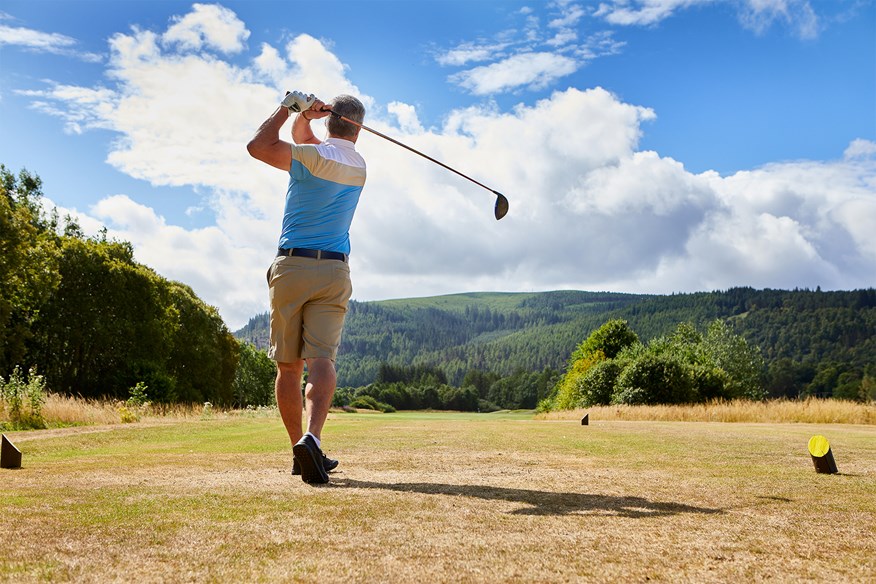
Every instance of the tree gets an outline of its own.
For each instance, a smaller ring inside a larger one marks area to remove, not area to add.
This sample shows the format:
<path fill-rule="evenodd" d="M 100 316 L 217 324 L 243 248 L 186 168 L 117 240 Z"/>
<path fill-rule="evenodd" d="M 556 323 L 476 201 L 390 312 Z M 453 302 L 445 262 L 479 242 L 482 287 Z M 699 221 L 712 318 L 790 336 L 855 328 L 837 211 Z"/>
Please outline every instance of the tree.
<path fill-rule="evenodd" d="M 578 381 L 577 392 L 580 396 L 580 404 L 585 407 L 596 405 L 606 405 L 610 404 L 617 380 L 623 368 L 618 359 L 599 361 L 585 373 Z"/>
<path fill-rule="evenodd" d="M 766 368 L 764 358 L 758 348 L 749 344 L 742 336 L 735 334 L 723 320 L 715 320 L 709 327 L 704 340 L 705 349 L 711 365 L 724 371 L 727 375 L 726 389 L 729 397 L 762 400 L 767 396 L 764 387 Z"/>
<path fill-rule="evenodd" d="M 276 375 L 276 365 L 265 353 L 247 342 L 240 342 L 240 357 L 233 384 L 234 402 L 235 407 L 244 408 L 248 406 L 266 406 L 275 404 L 274 382 Z"/>
<path fill-rule="evenodd" d="M 693 381 L 690 368 L 672 356 L 663 354 L 645 354 L 625 367 L 618 377 L 611 403 L 629 405 L 686 403 L 694 401 Z"/>
<path fill-rule="evenodd" d="M 590 355 L 600 350 L 606 358 L 613 359 L 624 349 L 638 342 L 640 338 L 630 327 L 627 321 L 619 319 L 611 319 L 590 334 L 587 339 L 580 344 L 572 355 L 570 361 L 572 362 Z"/>
<path fill-rule="evenodd" d="M 0 374 L 10 372 L 15 365 L 25 365 L 27 344 L 31 337 L 31 328 L 41 309 L 59 283 L 57 238 L 55 231 L 57 220 L 54 216 L 47 220 L 41 206 L 42 183 L 40 178 L 23 169 L 17 177 L 0 163 Z"/>

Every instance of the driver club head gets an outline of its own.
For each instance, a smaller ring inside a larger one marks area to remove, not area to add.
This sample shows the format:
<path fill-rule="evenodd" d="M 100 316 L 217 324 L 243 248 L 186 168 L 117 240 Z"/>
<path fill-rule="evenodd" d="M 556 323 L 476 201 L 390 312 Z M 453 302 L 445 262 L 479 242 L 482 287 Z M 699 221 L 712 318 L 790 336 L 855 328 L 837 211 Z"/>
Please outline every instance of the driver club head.
<path fill-rule="evenodd" d="M 496 220 L 501 220 L 507 213 L 509 209 L 509 203 L 506 197 L 500 193 L 493 191 L 493 192 L 497 197 L 494 208 L 494 212 Z"/>

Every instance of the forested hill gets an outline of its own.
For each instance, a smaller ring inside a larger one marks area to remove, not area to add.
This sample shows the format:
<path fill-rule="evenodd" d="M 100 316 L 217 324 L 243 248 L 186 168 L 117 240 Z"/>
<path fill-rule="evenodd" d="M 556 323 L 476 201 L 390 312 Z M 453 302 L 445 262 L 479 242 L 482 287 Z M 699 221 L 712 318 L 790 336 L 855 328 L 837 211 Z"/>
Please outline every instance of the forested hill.
<path fill-rule="evenodd" d="M 373 382 L 382 362 L 394 365 L 435 365 L 444 371 L 452 384 L 459 384 L 470 368 L 507 375 L 520 368 L 529 371 L 563 368 L 572 350 L 594 330 L 612 317 L 627 320 L 643 342 L 673 331 L 679 322 L 690 322 L 702 329 L 716 318 L 725 319 L 751 343 L 760 347 L 774 377 L 787 384 L 784 394 L 795 395 L 795 388 L 817 381 L 825 394 L 844 381 L 841 376 L 861 378 L 876 362 L 876 289 L 830 292 L 803 290 L 786 291 L 737 288 L 724 291 L 663 296 L 573 291 L 534 293 L 473 293 L 423 298 L 351 303 L 338 362 L 338 386 L 360 386 Z M 264 348 L 268 338 L 268 314 L 256 316 L 234 335 Z"/>

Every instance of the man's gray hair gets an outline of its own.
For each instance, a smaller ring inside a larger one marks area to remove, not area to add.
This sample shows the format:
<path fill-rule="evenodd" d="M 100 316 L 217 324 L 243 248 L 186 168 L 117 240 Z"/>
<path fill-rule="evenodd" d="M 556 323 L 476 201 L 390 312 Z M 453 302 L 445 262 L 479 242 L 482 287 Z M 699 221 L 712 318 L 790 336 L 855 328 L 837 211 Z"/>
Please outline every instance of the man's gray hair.
<path fill-rule="evenodd" d="M 340 95 L 335 97 L 332 103 L 332 111 L 361 124 L 364 121 L 365 111 L 364 105 L 355 97 L 348 95 Z M 326 121 L 328 132 L 332 135 L 341 138 L 351 138 L 355 136 L 359 128 L 334 116 L 329 116 Z"/>

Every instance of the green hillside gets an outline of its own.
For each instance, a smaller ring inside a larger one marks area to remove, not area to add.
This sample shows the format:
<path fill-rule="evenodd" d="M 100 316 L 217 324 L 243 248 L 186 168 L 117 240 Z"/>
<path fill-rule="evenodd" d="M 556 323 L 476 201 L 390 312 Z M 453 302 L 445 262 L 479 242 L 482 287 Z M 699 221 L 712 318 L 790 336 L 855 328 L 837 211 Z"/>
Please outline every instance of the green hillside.
<path fill-rule="evenodd" d="M 837 387 L 860 380 L 869 371 L 873 376 L 876 359 L 876 289 L 830 292 L 803 290 L 786 291 L 737 288 L 725 291 L 667 295 L 641 295 L 600 292 L 560 291 L 537 293 L 475 293 L 370 302 L 351 302 L 338 363 L 339 386 L 362 386 L 374 381 L 382 362 L 395 366 L 426 365 L 442 369 L 450 383 L 458 385 L 469 370 L 476 369 L 506 376 L 521 368 L 527 371 L 563 368 L 572 350 L 595 329 L 611 318 L 626 319 L 644 342 L 672 331 L 679 322 L 690 322 L 701 328 L 716 319 L 725 319 L 752 344 L 759 346 L 770 368 L 769 389 L 775 395 L 796 396 L 808 387 L 811 393 L 830 395 Z M 264 348 L 268 341 L 268 315 L 256 316 L 235 335 Z"/>

